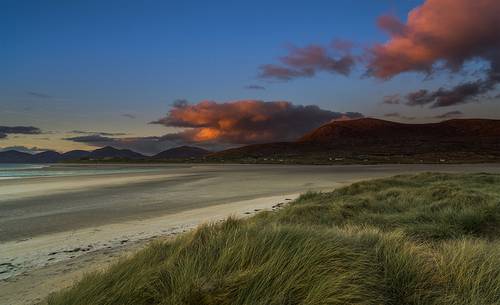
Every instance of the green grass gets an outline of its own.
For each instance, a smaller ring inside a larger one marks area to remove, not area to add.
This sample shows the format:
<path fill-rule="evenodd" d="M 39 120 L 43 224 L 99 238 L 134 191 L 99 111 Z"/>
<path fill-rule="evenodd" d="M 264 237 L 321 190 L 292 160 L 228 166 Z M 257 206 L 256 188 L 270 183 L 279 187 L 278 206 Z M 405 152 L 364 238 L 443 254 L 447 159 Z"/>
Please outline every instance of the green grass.
<path fill-rule="evenodd" d="M 48 304 L 137 304 L 207 304 L 459 304 L 500 304 L 500 175 L 481 174 L 465 175 L 422 174 L 414 176 L 402 176 L 358 183 L 329 193 L 307 193 L 281 211 L 264 212 L 246 220 L 229 219 L 221 224 L 205 225 L 172 241 L 156 242 L 132 257 L 121 261 L 105 272 L 90 274 L 71 288 L 50 296 Z"/>

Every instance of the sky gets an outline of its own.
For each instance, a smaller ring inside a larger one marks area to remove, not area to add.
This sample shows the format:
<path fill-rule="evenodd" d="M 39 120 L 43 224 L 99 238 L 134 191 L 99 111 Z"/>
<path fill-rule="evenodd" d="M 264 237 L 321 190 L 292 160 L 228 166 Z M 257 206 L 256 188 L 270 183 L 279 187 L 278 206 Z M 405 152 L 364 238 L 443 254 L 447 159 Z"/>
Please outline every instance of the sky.
<path fill-rule="evenodd" d="M 455 118 L 483 118 L 500 119 L 500 98 L 497 84 L 500 80 L 500 36 L 495 32 L 500 26 L 500 3 L 496 0 L 451 0 L 269 1 L 128 1 L 2 0 L 0 4 L 0 149 L 16 149 L 25 151 L 91 149 L 109 145 L 151 154 L 179 145 L 196 145 L 214 150 L 254 143 L 291 140 L 310 130 L 333 120 L 373 117 L 411 123 L 420 123 Z"/>

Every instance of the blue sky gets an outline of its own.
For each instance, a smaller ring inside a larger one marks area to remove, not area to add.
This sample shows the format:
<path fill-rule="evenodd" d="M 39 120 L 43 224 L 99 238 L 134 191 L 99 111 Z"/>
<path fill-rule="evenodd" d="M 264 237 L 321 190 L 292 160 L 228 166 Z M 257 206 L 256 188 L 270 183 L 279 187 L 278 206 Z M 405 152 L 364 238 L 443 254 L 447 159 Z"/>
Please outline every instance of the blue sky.
<path fill-rule="evenodd" d="M 170 127 L 146 124 L 165 115 L 175 99 L 186 99 L 194 104 L 202 100 L 228 101 L 254 99 L 269 101 L 284 100 L 297 104 L 313 104 L 332 111 L 357 111 L 369 116 L 380 116 L 393 110 L 380 105 L 383 96 L 410 91 L 422 87 L 434 88 L 450 82 L 448 74 L 435 75 L 431 81 L 413 73 L 398 76 L 389 81 L 363 77 L 364 69 L 358 65 L 349 77 L 320 72 L 315 78 L 303 78 L 285 82 L 272 82 L 257 78 L 259 66 L 274 62 L 286 53 L 286 45 L 291 44 L 301 47 L 313 43 L 326 45 L 337 38 L 353 41 L 361 48 L 389 39 L 376 25 L 377 17 L 389 13 L 405 20 L 410 9 L 420 5 L 422 1 L 218 1 L 24 1 L 4 0 L 0 4 L 0 125 L 33 125 L 49 133 L 29 138 L 22 136 L 1 141 L 0 146 L 19 145 L 45 146 L 43 138 L 56 140 L 59 150 L 88 146 L 61 140 L 70 130 L 94 130 L 126 133 L 131 136 L 162 135 L 174 129 Z M 464 107 L 471 115 L 488 116 L 497 105 L 486 104 L 480 107 Z M 442 111 L 412 108 L 407 110 L 408 115 L 425 117 Z M 247 85 L 263 85 L 267 90 L 248 90 Z M 124 116 L 131 113 L 133 119 Z"/>

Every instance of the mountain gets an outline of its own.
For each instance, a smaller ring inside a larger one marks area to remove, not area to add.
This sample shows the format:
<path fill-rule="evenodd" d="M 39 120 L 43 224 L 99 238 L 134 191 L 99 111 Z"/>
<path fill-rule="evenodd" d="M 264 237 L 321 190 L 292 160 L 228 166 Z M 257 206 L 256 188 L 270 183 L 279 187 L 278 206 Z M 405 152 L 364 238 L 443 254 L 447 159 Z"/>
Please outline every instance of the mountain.
<path fill-rule="evenodd" d="M 144 155 L 125 149 L 117 149 L 110 147 L 105 147 L 91 151 L 76 150 L 67 152 L 63 154 L 53 151 L 46 151 L 35 154 L 31 154 L 12 150 L 0 152 L 0 163 L 55 163 L 63 161 L 69 161 L 73 160 L 76 161 L 84 159 L 90 160 L 101 159 L 121 159 L 132 160 L 147 159 Z"/>
<path fill-rule="evenodd" d="M 414 141 L 417 139 L 427 141 L 438 142 L 449 141 L 449 140 L 466 142 L 472 138 L 491 139 L 500 136 L 500 120 L 474 119 L 456 119 L 444 121 L 439 123 L 417 124 L 409 124 L 393 122 L 370 118 L 363 118 L 354 120 L 333 122 L 322 126 L 300 138 L 297 142 L 308 143 L 317 143 L 335 145 L 339 143 L 354 142 L 382 142 L 391 143 L 395 141 Z"/>
<path fill-rule="evenodd" d="M 53 163 L 61 161 L 61 156 L 58 152 L 52 151 L 46 151 L 34 154 L 24 152 L 20 152 L 15 150 L 10 150 L 8 151 L 0 152 L 0 163 Z"/>
<path fill-rule="evenodd" d="M 62 157 L 60 153 L 53 151 L 45 151 L 32 155 L 29 161 L 29 163 L 55 163 L 60 161 Z"/>
<path fill-rule="evenodd" d="M 335 121 L 322 126 L 310 132 L 294 142 L 259 144 L 230 149 L 208 155 L 207 159 L 215 161 L 226 161 L 239 160 L 243 162 L 317 163 L 354 162 L 394 163 L 403 162 L 445 162 L 449 161 L 464 162 L 482 162 L 500 160 L 500 120 L 476 119 L 454 119 L 438 123 L 418 124 L 408 124 L 369 118 L 363 118 L 346 121 Z"/>
<path fill-rule="evenodd" d="M 198 158 L 203 157 L 211 153 L 210 151 L 198 147 L 186 146 L 181 146 L 166 150 L 157 154 L 152 157 L 154 159 L 175 159 L 194 158 Z"/>
<path fill-rule="evenodd" d="M 91 159 L 111 159 L 115 158 L 120 159 L 129 159 L 134 160 L 143 159 L 147 158 L 143 155 L 128 149 L 118 149 L 108 146 L 92 151 L 86 158 Z"/>
<path fill-rule="evenodd" d="M 91 152 L 83 150 L 72 150 L 74 151 L 69 151 L 63 154 L 62 155 L 62 160 L 68 161 L 71 160 L 77 160 L 83 158 L 85 158 L 89 156 Z"/>
<path fill-rule="evenodd" d="M 32 157 L 33 155 L 28 153 L 16 151 L 17 150 L 7 150 L 9 151 L 4 151 L 0 152 L 0 163 L 29 163 L 29 161 Z"/>

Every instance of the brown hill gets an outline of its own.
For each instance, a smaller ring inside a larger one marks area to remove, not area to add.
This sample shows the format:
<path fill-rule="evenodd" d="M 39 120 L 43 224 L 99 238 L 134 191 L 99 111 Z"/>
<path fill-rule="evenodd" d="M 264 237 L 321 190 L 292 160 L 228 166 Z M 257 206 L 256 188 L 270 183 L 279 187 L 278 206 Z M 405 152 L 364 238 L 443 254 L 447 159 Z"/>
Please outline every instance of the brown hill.
<path fill-rule="evenodd" d="M 439 123 L 417 124 L 406 124 L 371 118 L 365 118 L 347 121 L 336 121 L 322 126 L 303 136 L 295 142 L 287 142 L 251 145 L 227 150 L 209 155 L 208 159 L 219 160 L 235 160 L 253 162 L 315 163 L 356 162 L 410 162 L 484 162 L 500 160 L 500 120 L 476 119 L 456 119 L 444 121 Z"/>
<path fill-rule="evenodd" d="M 416 124 L 407 124 L 394 122 L 371 118 L 363 118 L 354 120 L 333 122 L 322 126 L 311 132 L 303 136 L 298 142 L 319 143 L 335 144 L 335 142 L 370 141 L 412 141 L 416 138 L 421 139 L 426 139 L 439 142 L 444 140 L 457 139 L 459 140 L 464 137 L 485 138 L 500 137 L 500 120 L 474 119 L 457 119 L 449 120 L 438 123 Z"/>

